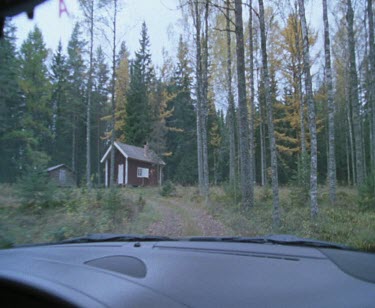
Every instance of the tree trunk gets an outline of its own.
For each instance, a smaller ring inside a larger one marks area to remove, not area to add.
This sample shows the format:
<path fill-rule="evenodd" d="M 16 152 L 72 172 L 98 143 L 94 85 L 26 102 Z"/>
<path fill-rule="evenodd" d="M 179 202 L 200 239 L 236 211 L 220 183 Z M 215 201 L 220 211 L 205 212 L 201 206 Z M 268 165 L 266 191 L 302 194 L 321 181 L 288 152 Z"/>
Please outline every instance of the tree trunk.
<path fill-rule="evenodd" d="M 265 28 L 264 11 L 264 7 L 263 0 L 259 0 L 259 17 L 261 36 L 261 42 L 262 60 L 264 83 L 266 101 L 268 124 L 268 131 L 270 147 L 271 161 L 272 182 L 273 200 L 273 221 L 275 226 L 279 226 L 280 222 L 279 197 L 278 184 L 278 168 L 277 155 L 276 142 L 274 133 L 273 116 L 270 88 L 270 84 L 268 66 L 267 52 L 266 37 Z"/>
<path fill-rule="evenodd" d="M 266 163 L 265 144 L 265 137 L 263 120 L 261 112 L 262 108 L 259 108 L 260 115 L 260 122 L 261 120 L 260 127 L 260 145 L 261 165 L 261 186 L 265 186 L 266 184 L 266 176 L 265 172 L 266 168 Z"/>
<path fill-rule="evenodd" d="M 96 138 L 97 144 L 97 158 L 98 156 L 97 163 L 97 182 L 99 188 L 101 185 L 101 175 L 100 154 L 100 121 L 100 117 L 98 114 L 97 119 L 97 134 Z"/>
<path fill-rule="evenodd" d="M 367 0 L 367 7 L 369 30 L 369 52 L 370 68 L 369 93 L 369 97 L 371 104 L 371 111 L 370 115 L 371 117 L 370 121 L 372 125 L 371 126 L 371 131 L 370 133 L 371 137 L 370 141 L 371 149 L 371 163 L 372 171 L 375 172 L 375 58 L 374 25 L 372 5 L 372 0 Z"/>
<path fill-rule="evenodd" d="M 113 25 L 112 32 L 113 30 L 112 53 L 112 78 L 111 83 L 112 81 L 111 88 L 111 108 L 112 106 L 111 115 L 111 128 L 112 132 L 111 137 L 111 147 L 112 147 L 110 159 L 110 187 L 114 187 L 114 181 L 115 159 L 115 149 L 114 145 L 115 139 L 115 118 L 116 106 L 115 93 L 116 71 L 116 47 L 117 41 L 116 43 L 116 39 L 117 30 L 116 32 L 117 20 L 117 0 L 113 0 L 114 9 L 113 14 Z"/>
<path fill-rule="evenodd" d="M 93 54 L 94 27 L 94 0 L 89 1 L 89 10 L 90 18 L 89 16 L 90 24 L 90 40 L 89 63 L 88 90 L 87 97 L 87 105 L 86 126 L 86 179 L 87 187 L 90 189 L 92 185 L 91 180 L 91 122 L 92 88 Z"/>
<path fill-rule="evenodd" d="M 354 14 L 351 2 L 351 0 L 347 0 L 347 12 L 346 16 L 347 24 L 348 41 L 349 57 L 349 98 L 352 105 L 353 120 L 354 140 L 355 147 L 356 175 L 356 181 L 358 186 L 360 186 L 364 183 L 363 164 L 362 139 L 361 125 L 360 108 L 358 92 L 358 77 L 356 67 L 355 45 L 354 32 Z"/>
<path fill-rule="evenodd" d="M 311 142 L 310 159 L 311 159 L 310 166 L 310 189 L 311 215 L 314 220 L 318 215 L 317 192 L 317 138 L 316 125 L 315 106 L 312 89 L 312 80 L 310 72 L 310 61 L 309 48 L 308 33 L 306 21 L 305 14 L 304 0 L 298 0 L 299 12 L 301 23 L 303 42 L 303 63 L 305 79 L 305 83 L 306 95 L 308 107 L 308 114 L 310 137 Z"/>
<path fill-rule="evenodd" d="M 350 156 L 351 170 L 352 180 L 351 182 L 354 187 L 356 184 L 356 180 L 355 159 L 354 146 L 353 135 L 352 114 L 350 101 L 349 94 L 350 90 L 349 89 L 350 85 L 349 78 L 349 69 L 347 66 L 345 69 L 345 87 L 346 109 L 346 116 L 348 131 L 349 144 L 350 152 Z M 346 59 L 344 60 L 348 61 L 348 56 L 346 53 Z"/>
<path fill-rule="evenodd" d="M 197 128 L 197 144 L 198 178 L 198 182 L 200 195 L 204 195 L 204 181 L 203 162 L 202 129 L 202 71 L 201 48 L 201 23 L 200 14 L 198 6 L 198 1 L 196 0 L 192 3 L 193 9 L 193 18 L 195 30 L 196 58 L 196 86 L 197 108 L 196 112 L 197 114 L 196 122 Z"/>
<path fill-rule="evenodd" d="M 236 148 L 235 139 L 235 115 L 234 100 L 232 86 L 232 65 L 231 42 L 231 38 L 230 15 L 230 11 L 229 7 L 230 5 L 230 0 L 226 0 L 226 7 L 227 5 L 226 12 L 227 16 L 226 20 L 227 52 L 227 66 L 228 98 L 228 115 L 229 137 L 229 181 L 231 185 L 236 185 Z"/>
<path fill-rule="evenodd" d="M 347 182 L 348 186 L 351 186 L 350 168 L 350 154 L 348 138 L 349 138 L 347 134 L 345 137 L 346 149 L 346 157 L 347 173 Z"/>
<path fill-rule="evenodd" d="M 264 122 L 265 124 L 266 120 L 264 120 L 264 116 L 265 112 L 263 110 L 264 107 L 261 100 L 259 98 L 259 116 L 260 144 L 260 156 L 261 164 L 260 168 L 261 176 L 261 185 L 262 187 L 266 185 L 267 185 L 266 174 L 266 160 L 267 162 L 266 155 L 266 146 L 265 135 L 266 135 L 265 131 L 265 127 Z M 259 91 L 264 91 L 264 87 L 262 84 L 261 79 L 263 79 L 263 74 L 258 71 L 257 76 L 258 87 Z"/>
<path fill-rule="evenodd" d="M 249 148 L 249 128 L 248 113 L 246 93 L 245 67 L 244 48 L 243 24 L 242 13 L 242 4 L 241 0 L 235 0 L 235 23 L 236 43 L 237 65 L 238 99 L 239 117 L 239 138 L 240 148 L 241 170 L 241 181 L 242 203 L 242 207 L 247 208 L 252 207 L 254 203 L 254 197 L 253 184 L 249 176 L 251 173 L 251 168 Z"/>
<path fill-rule="evenodd" d="M 324 34 L 325 62 L 325 70 L 327 86 L 328 94 L 327 100 L 328 102 L 328 168 L 329 190 L 330 200 L 331 204 L 334 204 L 336 199 L 336 171 L 335 148 L 335 131 L 334 114 L 335 110 L 332 78 L 331 61 L 330 43 L 329 30 L 329 26 L 327 10 L 327 0 L 322 0 L 323 8 Z"/>
<path fill-rule="evenodd" d="M 254 101 L 254 56 L 253 27 L 253 23 L 252 19 L 253 15 L 252 8 L 252 0 L 250 0 L 249 5 L 249 52 L 250 62 L 249 66 L 250 74 L 250 113 L 249 130 L 250 156 L 251 172 L 249 175 L 253 186 L 255 183 L 255 160 L 254 137 L 254 118 L 255 114 Z"/>
<path fill-rule="evenodd" d="M 76 171 L 76 116 L 74 113 L 73 118 L 72 136 L 72 169 L 75 173 Z"/>
<path fill-rule="evenodd" d="M 208 26 L 209 4 L 209 0 L 206 0 L 205 5 L 205 19 L 204 17 L 205 24 L 204 31 L 203 48 L 202 81 L 202 95 L 203 93 L 202 100 L 202 147 L 203 169 L 203 179 L 204 195 L 206 199 L 206 203 L 208 201 L 209 191 L 209 178 L 208 155 L 207 125 L 208 115 Z"/>

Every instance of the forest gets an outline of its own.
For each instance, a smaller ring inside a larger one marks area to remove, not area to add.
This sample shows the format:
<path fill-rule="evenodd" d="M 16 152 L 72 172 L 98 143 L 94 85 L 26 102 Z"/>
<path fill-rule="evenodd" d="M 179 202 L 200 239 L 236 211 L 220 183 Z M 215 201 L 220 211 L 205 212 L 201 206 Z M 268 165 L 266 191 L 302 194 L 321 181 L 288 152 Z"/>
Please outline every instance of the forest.
<path fill-rule="evenodd" d="M 0 42 L 0 183 L 16 183 L 26 175 L 59 164 L 66 164 L 75 171 L 79 186 L 88 188 L 103 187 L 103 166 L 100 160 L 107 148 L 116 140 L 141 147 L 145 142 L 166 162 L 164 181 L 185 186 L 198 186 L 200 195 L 208 200 L 213 187 L 223 186 L 239 195 L 242 209 L 251 209 L 255 204 L 254 187 L 266 187 L 271 193 L 273 224 L 280 224 L 280 189 L 287 185 L 299 196 L 300 204 L 309 204 L 311 219 L 319 215 L 319 190 L 328 187 L 330 205 L 335 206 L 337 188 L 354 186 L 364 207 L 373 208 L 375 204 L 375 70 L 374 13 L 372 0 L 356 0 L 314 1 L 314 9 L 322 12 L 321 28 L 317 29 L 306 19 L 311 15 L 304 0 L 275 1 L 271 0 L 179 0 L 176 4 L 183 17 L 184 31 L 180 36 L 175 58 L 164 48 L 162 65 L 156 66 L 152 62 L 147 24 L 143 23 L 139 38 L 139 47 L 133 55 L 128 50 L 126 40 L 119 42 L 119 11 L 125 9 L 118 0 L 80 0 L 81 19 L 76 23 L 66 49 L 61 42 L 55 50 L 47 49 L 41 29 L 36 26 L 17 48 L 16 24 L 10 19 L 6 19 L 5 36 Z M 97 44 L 98 35 L 105 44 Z"/>

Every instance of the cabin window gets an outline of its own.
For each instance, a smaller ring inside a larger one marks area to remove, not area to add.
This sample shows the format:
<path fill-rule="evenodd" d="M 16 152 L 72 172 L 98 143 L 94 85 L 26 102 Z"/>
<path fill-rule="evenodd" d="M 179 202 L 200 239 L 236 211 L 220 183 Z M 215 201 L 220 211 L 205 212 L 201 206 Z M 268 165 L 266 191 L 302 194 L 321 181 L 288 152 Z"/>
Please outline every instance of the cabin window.
<path fill-rule="evenodd" d="M 142 168 L 138 167 L 137 170 L 137 177 L 140 178 L 148 178 L 149 176 L 149 169 L 147 168 Z"/>

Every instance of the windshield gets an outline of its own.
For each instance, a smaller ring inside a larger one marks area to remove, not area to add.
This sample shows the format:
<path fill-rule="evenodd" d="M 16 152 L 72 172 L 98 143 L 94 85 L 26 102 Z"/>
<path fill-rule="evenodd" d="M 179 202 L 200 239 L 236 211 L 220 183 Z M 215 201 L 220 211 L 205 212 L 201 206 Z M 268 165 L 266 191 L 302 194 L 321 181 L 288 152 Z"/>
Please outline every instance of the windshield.
<path fill-rule="evenodd" d="M 287 0 L 283 1 L 195 0 L 76 0 L 48 0 L 34 7 L 28 0 L 17 12 L 2 4 L 0 15 L 4 23 L 0 47 L 0 247 L 10 247 L 17 244 L 61 241 L 97 233 L 149 235 L 143 239 L 190 236 L 209 237 L 254 237 L 272 234 L 284 234 L 334 243 L 375 252 L 375 76 L 374 9 L 371 1 L 340 0 L 330 1 Z M 316 243 L 298 239 L 298 243 Z"/>

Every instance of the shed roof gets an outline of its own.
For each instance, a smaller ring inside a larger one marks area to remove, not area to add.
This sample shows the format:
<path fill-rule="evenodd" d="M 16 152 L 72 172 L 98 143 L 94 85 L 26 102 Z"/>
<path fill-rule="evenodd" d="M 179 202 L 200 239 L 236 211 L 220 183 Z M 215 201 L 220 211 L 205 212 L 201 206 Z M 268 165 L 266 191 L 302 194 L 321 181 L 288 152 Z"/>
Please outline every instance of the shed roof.
<path fill-rule="evenodd" d="M 65 167 L 71 171 L 72 171 L 69 167 L 64 164 L 61 164 L 57 165 L 47 168 L 47 172 L 48 172 L 58 169 L 62 167 Z"/>
<path fill-rule="evenodd" d="M 127 144 L 126 144 L 116 141 L 115 143 L 115 147 L 119 149 L 119 150 L 124 156 L 128 158 L 160 165 L 165 165 L 165 162 L 153 151 L 149 149 L 148 149 L 147 153 L 145 153 L 145 149 L 143 147 L 139 147 Z M 109 147 L 109 148 L 101 160 L 102 163 L 107 157 L 110 151 L 111 147 Z"/>

